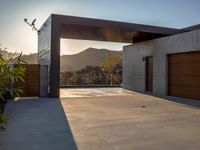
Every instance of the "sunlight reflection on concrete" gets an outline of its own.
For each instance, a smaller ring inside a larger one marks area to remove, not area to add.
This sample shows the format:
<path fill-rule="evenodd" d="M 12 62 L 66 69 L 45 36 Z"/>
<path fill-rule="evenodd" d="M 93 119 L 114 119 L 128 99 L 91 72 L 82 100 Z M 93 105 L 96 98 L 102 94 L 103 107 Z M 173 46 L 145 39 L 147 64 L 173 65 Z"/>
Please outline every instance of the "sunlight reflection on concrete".
<path fill-rule="evenodd" d="M 128 91 L 124 89 L 120 88 L 61 88 L 60 91 L 60 96 L 61 98 L 72 97 L 93 97 L 110 96 L 116 96 L 124 95 L 128 95 L 132 94 Z"/>

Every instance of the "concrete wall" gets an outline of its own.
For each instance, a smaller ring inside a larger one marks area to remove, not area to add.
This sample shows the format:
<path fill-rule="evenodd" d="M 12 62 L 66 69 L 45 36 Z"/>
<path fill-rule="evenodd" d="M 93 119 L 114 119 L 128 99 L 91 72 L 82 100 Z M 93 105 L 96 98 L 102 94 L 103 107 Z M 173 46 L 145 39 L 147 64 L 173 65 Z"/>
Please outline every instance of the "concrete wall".
<path fill-rule="evenodd" d="M 162 38 L 161 39 L 157 39 L 153 41 L 154 45 L 153 55 L 154 57 L 154 72 L 153 79 L 154 81 L 153 86 L 153 90 L 154 94 L 159 95 L 167 95 L 168 91 L 168 77 L 168 67 L 167 54 L 180 53 L 185 52 L 200 51 L 200 30 L 196 30 L 194 31 L 188 32 L 171 36 Z"/>
<path fill-rule="evenodd" d="M 55 15 L 51 15 L 52 19 L 51 27 L 52 25 L 51 34 L 51 57 L 50 74 L 50 84 L 49 82 L 50 88 L 50 97 L 53 98 L 57 98 L 59 97 L 60 81 L 60 20 L 57 20 Z"/>
<path fill-rule="evenodd" d="M 50 58 L 51 54 L 51 17 L 49 17 L 46 22 L 45 22 L 43 27 L 40 29 L 40 33 L 38 35 L 38 63 L 42 65 L 50 65 L 51 57 Z"/>
<path fill-rule="evenodd" d="M 48 95 L 48 65 L 40 65 L 40 97 L 48 97 L 49 93 Z"/>
<path fill-rule="evenodd" d="M 38 64 L 40 64 L 40 96 L 43 97 L 48 97 L 49 90 L 48 89 L 48 84 L 49 78 L 48 74 L 51 62 L 51 17 L 49 17 L 44 24 L 44 26 L 40 29 L 40 33 L 38 35 Z M 47 75 L 46 73 L 46 69 L 42 66 L 47 66 Z"/>
<path fill-rule="evenodd" d="M 149 42 L 144 42 L 141 44 L 136 44 L 128 46 L 125 46 L 123 49 L 123 88 L 124 88 L 137 91 L 144 92 L 146 88 L 145 73 L 146 68 L 145 66 L 145 62 L 143 58 L 146 56 L 152 56 L 153 54 L 153 46 L 152 41 L 147 41 Z"/>
<path fill-rule="evenodd" d="M 49 89 L 50 97 L 55 98 L 59 97 L 59 90 L 60 84 L 59 86 L 60 74 L 60 25 L 59 20 L 57 20 L 55 19 L 55 15 L 51 15 L 44 24 L 40 30 L 40 32 L 38 36 L 38 63 L 41 65 L 48 65 L 49 73 Z"/>
<path fill-rule="evenodd" d="M 129 46 L 125 46 L 123 50 L 123 87 L 127 89 L 143 92 L 145 91 L 145 64 L 143 60 L 142 62 L 142 57 L 153 55 L 153 89 L 153 93 L 156 95 L 167 95 L 167 86 L 168 88 L 167 81 L 168 81 L 167 76 L 167 67 L 168 69 L 167 62 L 167 54 L 179 53 L 186 52 L 196 51 L 200 51 L 200 30 L 197 30 L 189 32 L 166 37 L 150 41 L 136 44 Z"/>

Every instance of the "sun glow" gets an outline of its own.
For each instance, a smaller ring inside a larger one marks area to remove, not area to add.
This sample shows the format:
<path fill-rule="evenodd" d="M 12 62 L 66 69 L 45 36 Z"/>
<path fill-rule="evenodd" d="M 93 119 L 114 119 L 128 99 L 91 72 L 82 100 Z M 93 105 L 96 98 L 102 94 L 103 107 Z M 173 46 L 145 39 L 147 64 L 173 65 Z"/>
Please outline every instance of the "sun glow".
<path fill-rule="evenodd" d="M 61 55 L 70 55 L 78 53 L 85 50 L 86 49 L 90 47 L 95 48 L 102 49 L 106 49 L 119 51 L 123 49 L 123 46 L 128 45 L 130 44 L 124 43 L 107 42 L 98 41 L 82 40 L 66 39 L 60 39 L 60 45 Z"/>

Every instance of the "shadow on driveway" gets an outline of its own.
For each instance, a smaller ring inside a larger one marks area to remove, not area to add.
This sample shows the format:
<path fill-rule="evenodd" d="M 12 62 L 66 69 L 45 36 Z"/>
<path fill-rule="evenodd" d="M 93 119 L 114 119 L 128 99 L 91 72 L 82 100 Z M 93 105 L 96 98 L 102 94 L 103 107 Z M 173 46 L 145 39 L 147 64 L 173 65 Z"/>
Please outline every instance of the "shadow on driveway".
<path fill-rule="evenodd" d="M 168 96 L 163 98 L 166 98 L 164 99 L 171 101 L 182 104 L 192 107 L 196 108 L 200 108 L 200 100 L 188 99 L 176 97 Z"/>
<path fill-rule="evenodd" d="M 59 99 L 54 99 L 46 98 L 40 99 L 27 99 L 15 101 L 11 101 L 7 106 L 5 114 L 8 119 L 8 124 L 6 132 L 2 133 L 0 136 L 0 149 L 3 150 L 69 150 L 67 149 L 73 150 L 77 149 L 76 143 L 74 139 L 64 111 L 61 103 Z"/>

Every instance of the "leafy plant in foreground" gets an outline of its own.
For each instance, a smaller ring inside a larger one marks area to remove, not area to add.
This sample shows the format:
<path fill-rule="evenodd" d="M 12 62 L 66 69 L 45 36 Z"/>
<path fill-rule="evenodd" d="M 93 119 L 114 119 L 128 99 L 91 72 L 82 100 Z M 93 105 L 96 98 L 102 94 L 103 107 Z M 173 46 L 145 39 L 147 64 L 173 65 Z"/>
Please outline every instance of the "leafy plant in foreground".
<path fill-rule="evenodd" d="M 22 58 L 22 52 L 18 57 L 14 57 L 16 56 L 16 53 L 12 54 L 8 56 L 5 56 L 5 49 L 0 48 L 0 132 L 4 130 L 7 122 L 3 114 L 5 106 L 6 103 L 9 96 L 13 97 L 16 96 L 20 96 L 20 94 L 24 92 L 23 91 L 20 87 L 16 87 L 15 88 L 14 83 L 21 81 L 24 81 L 25 71 L 26 71 L 24 67 L 24 66 L 20 65 L 25 63 Z"/>

